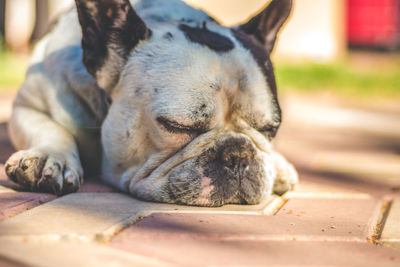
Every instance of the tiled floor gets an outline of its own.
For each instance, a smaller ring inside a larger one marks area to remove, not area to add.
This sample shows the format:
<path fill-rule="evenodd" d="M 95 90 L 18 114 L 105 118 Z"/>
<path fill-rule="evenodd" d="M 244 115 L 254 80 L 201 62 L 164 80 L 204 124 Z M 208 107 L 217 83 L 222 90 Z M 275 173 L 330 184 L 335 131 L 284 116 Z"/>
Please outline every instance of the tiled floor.
<path fill-rule="evenodd" d="M 3 164 L 12 150 L 5 132 L 5 123 L 0 124 L 0 266 L 202 266 L 206 265 L 315 266 L 400 266 L 400 121 L 393 110 L 350 110 L 344 103 L 318 101 L 317 104 L 299 96 L 285 96 L 282 107 L 287 113 L 276 145 L 296 166 L 300 174 L 300 184 L 296 190 L 287 194 L 282 198 L 274 196 L 257 206 L 243 206 L 231 205 L 220 208 L 200 208 L 141 202 L 98 182 L 91 181 L 84 185 L 78 193 L 58 198 L 52 195 L 21 192 L 18 187 L 6 178 Z"/>

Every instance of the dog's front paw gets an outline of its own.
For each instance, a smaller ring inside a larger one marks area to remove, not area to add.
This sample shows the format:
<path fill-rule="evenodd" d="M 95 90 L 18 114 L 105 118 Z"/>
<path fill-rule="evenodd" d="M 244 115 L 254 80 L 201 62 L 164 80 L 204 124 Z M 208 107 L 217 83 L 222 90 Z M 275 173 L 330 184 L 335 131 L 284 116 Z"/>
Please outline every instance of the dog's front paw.
<path fill-rule="evenodd" d="M 298 176 L 297 172 L 293 166 L 293 165 L 288 162 L 283 156 L 277 153 L 273 155 L 273 156 L 277 175 L 274 184 L 273 191 L 275 194 L 282 195 L 288 191 L 294 190 L 295 187 L 298 182 Z"/>
<path fill-rule="evenodd" d="M 80 163 L 74 163 L 73 160 L 67 160 L 64 156 L 53 153 L 44 152 L 33 149 L 29 150 L 23 150 L 15 153 L 7 160 L 5 167 L 6 173 L 9 178 L 23 187 L 32 191 L 50 192 L 59 195 L 75 192 L 78 190 L 83 181 L 83 172 Z"/>

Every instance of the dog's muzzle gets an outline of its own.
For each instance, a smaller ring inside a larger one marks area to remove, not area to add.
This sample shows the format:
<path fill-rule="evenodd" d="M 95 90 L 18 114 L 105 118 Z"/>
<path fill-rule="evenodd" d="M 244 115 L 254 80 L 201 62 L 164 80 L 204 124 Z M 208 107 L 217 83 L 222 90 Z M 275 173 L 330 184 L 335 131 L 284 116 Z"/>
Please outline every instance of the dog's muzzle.
<path fill-rule="evenodd" d="M 168 189 L 171 200 L 177 203 L 205 206 L 220 206 L 226 204 L 256 204 L 260 202 L 267 192 L 267 187 L 271 187 L 273 178 L 268 175 L 264 169 L 274 167 L 268 163 L 262 153 L 257 150 L 255 146 L 247 136 L 235 134 L 230 134 L 224 136 L 211 147 L 200 155 L 199 157 L 188 160 L 170 172 L 169 177 Z"/>

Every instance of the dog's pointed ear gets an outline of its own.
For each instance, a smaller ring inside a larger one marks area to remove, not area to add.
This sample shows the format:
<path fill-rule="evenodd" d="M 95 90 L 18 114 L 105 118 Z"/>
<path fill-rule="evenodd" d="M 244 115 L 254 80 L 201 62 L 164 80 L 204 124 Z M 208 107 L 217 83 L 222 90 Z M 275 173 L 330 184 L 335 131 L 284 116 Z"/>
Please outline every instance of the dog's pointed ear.
<path fill-rule="evenodd" d="M 267 51 L 270 53 L 272 52 L 276 39 L 279 30 L 289 16 L 292 8 L 292 0 L 272 0 L 268 6 L 256 16 L 250 19 L 247 23 L 242 25 L 237 28 L 247 34 L 252 35 L 261 42 L 263 43 Z"/>
<path fill-rule="evenodd" d="M 83 53 L 82 58 L 85 66 L 89 73 L 95 77 L 99 85 L 107 91 L 109 91 L 115 86 L 119 79 L 120 74 L 132 49 L 142 40 L 148 39 L 151 35 L 151 31 L 137 14 L 132 7 L 129 0 L 75 0 L 82 30 L 82 45 Z"/>

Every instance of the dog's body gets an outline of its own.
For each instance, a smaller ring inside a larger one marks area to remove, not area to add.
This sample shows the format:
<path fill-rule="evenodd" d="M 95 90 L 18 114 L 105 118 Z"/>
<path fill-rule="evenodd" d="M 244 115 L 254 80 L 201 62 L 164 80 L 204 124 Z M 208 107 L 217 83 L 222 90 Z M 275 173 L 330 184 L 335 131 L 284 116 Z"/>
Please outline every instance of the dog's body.
<path fill-rule="evenodd" d="M 284 158 L 273 150 L 270 143 L 280 125 L 280 109 L 278 104 L 272 66 L 269 57 L 277 32 L 290 12 L 291 0 L 275 0 L 265 11 L 245 25 L 236 29 L 222 27 L 204 12 L 192 8 L 177 0 L 144 0 L 134 5 L 139 17 L 126 0 L 77 0 L 77 6 L 62 16 L 54 28 L 36 47 L 26 79 L 17 96 L 10 124 L 10 134 L 15 147 L 21 150 L 11 156 L 6 165 L 6 171 L 11 179 L 32 190 L 53 190 L 57 195 L 76 191 L 82 182 L 84 165 L 86 175 L 99 173 L 102 165 L 102 177 L 109 183 L 142 199 L 165 202 L 197 205 L 216 206 L 228 203 L 258 203 L 263 197 L 272 193 L 273 187 L 280 193 L 290 189 L 298 181 L 294 169 Z"/>

